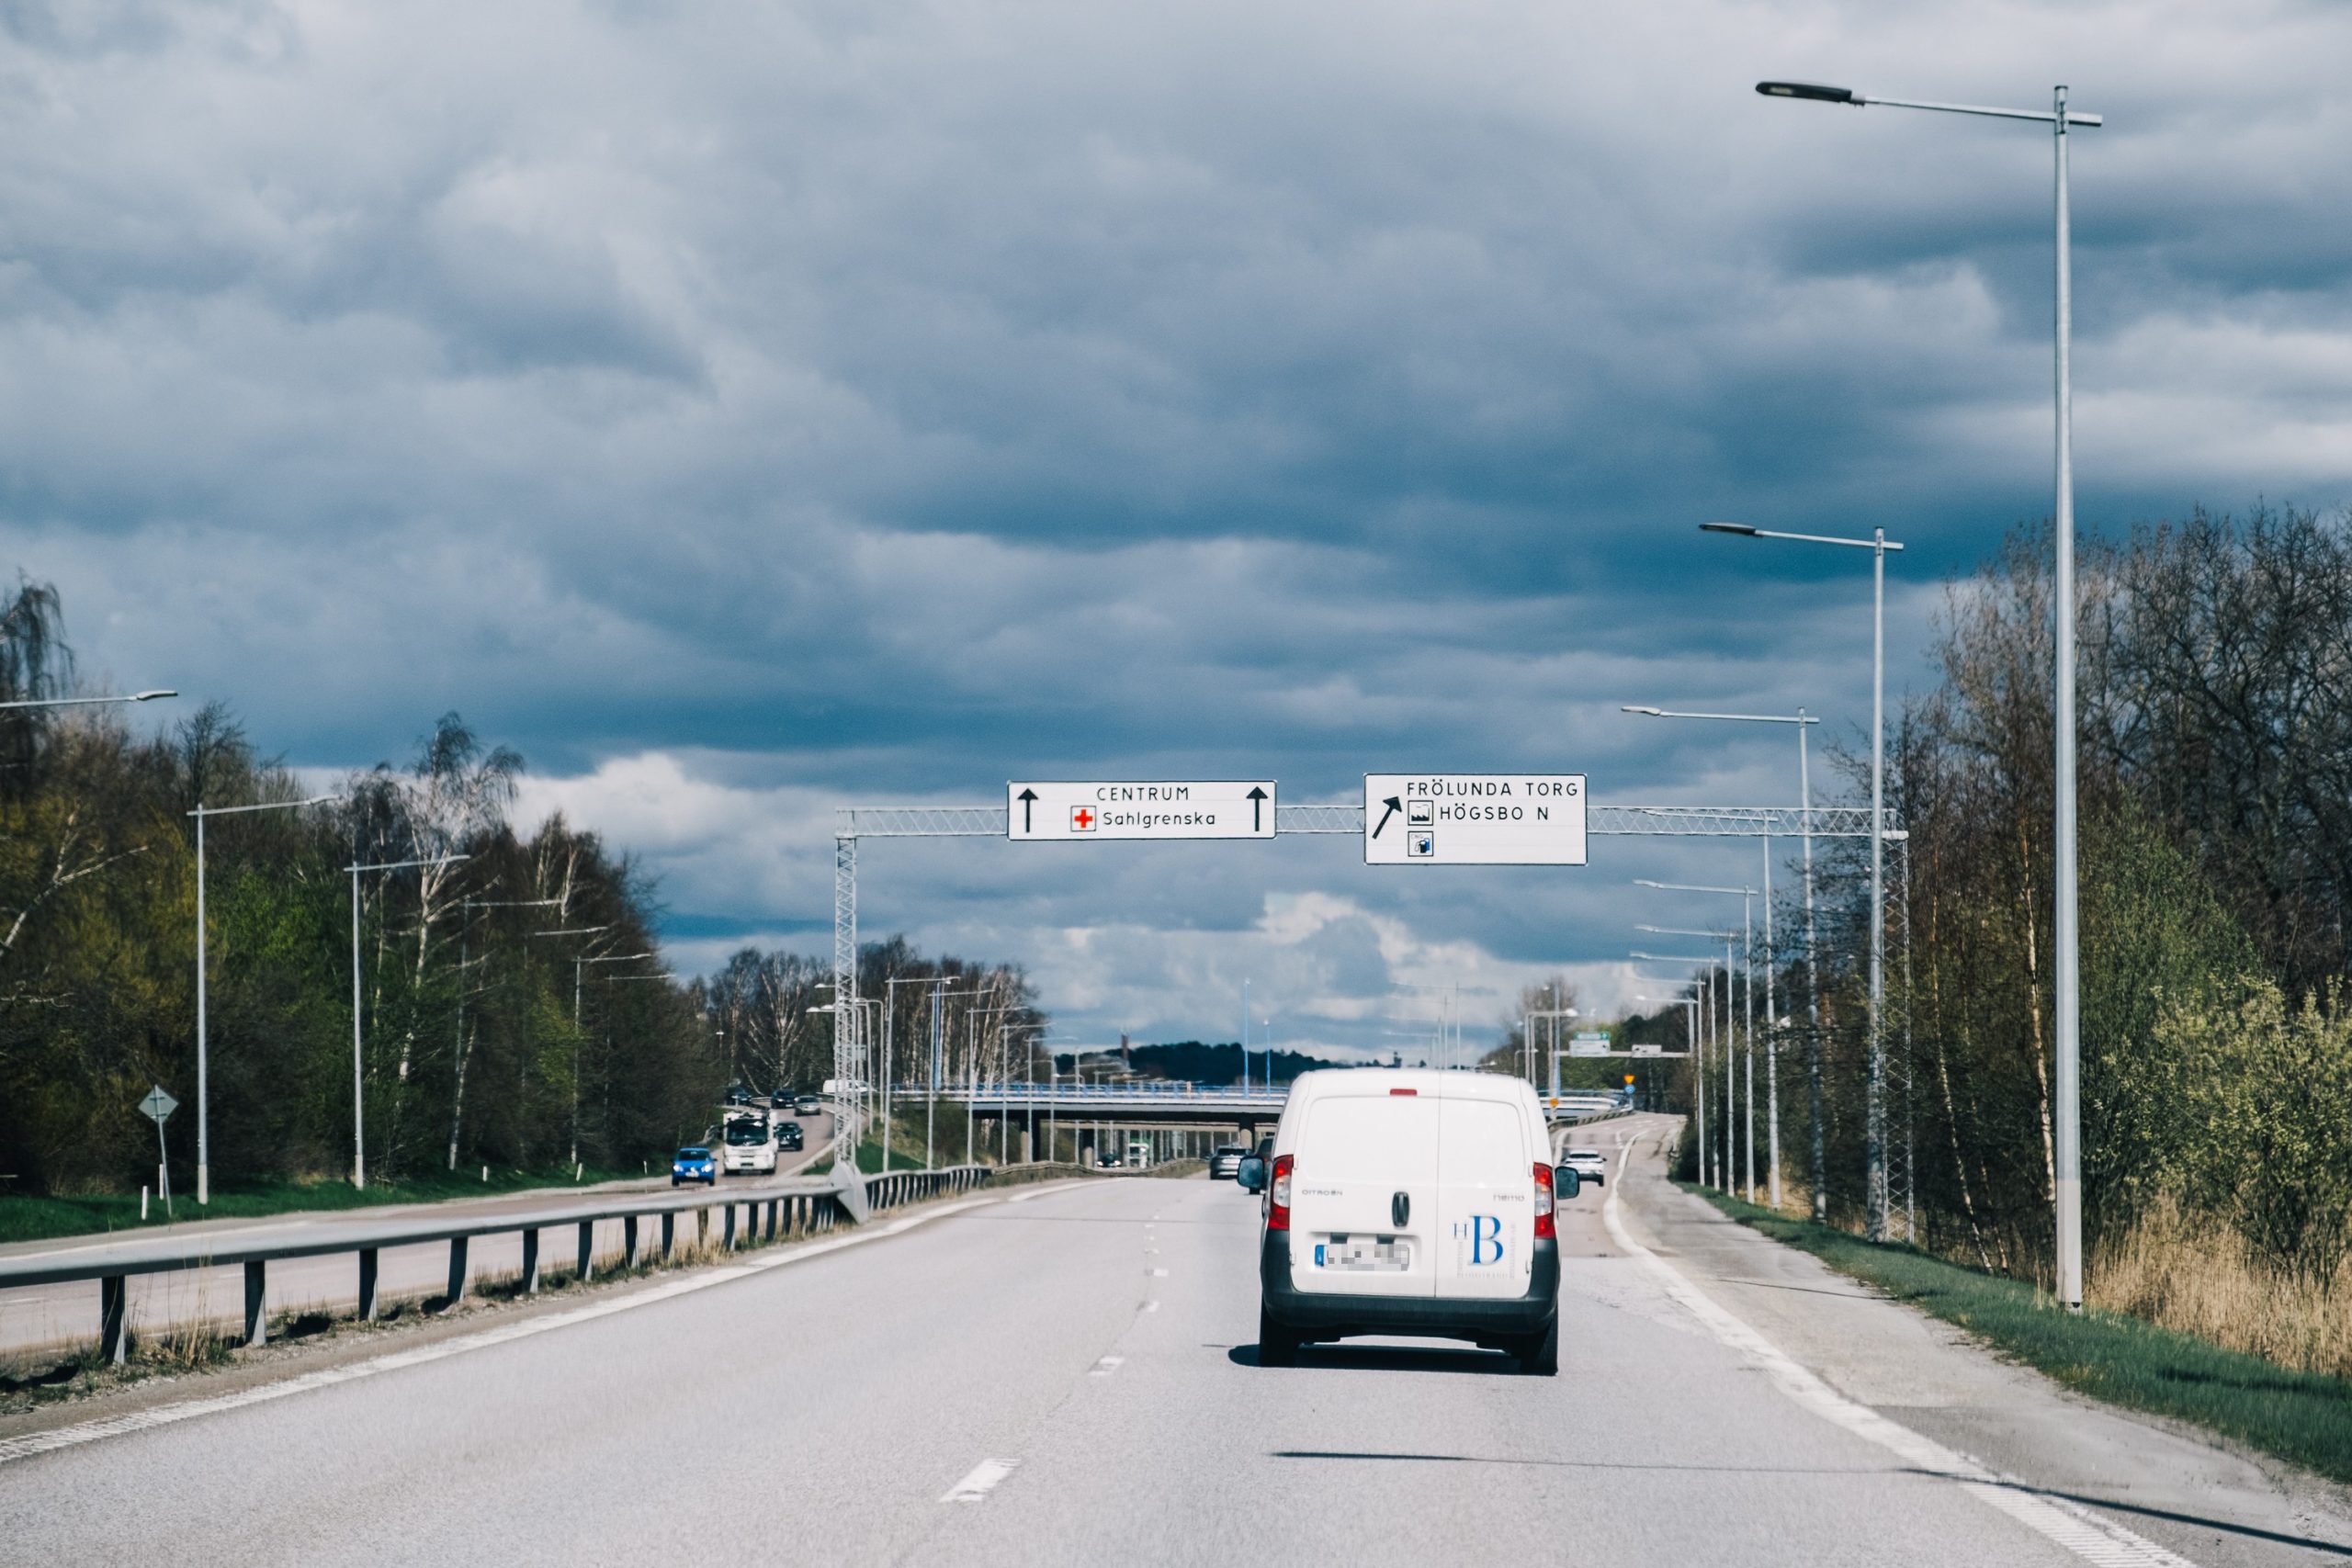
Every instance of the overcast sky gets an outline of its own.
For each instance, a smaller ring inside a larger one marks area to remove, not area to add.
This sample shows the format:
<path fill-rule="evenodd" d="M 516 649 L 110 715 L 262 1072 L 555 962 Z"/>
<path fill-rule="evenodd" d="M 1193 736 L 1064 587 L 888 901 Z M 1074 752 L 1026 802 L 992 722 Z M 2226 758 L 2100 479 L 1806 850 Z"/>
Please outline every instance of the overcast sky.
<path fill-rule="evenodd" d="M 999 801 L 1008 777 L 1277 777 L 1285 800 L 1352 798 L 1366 770 L 1577 769 L 1610 803 L 1792 801 L 1790 738 L 1622 716 L 1623 702 L 1817 711 L 1825 741 L 1857 742 L 1869 708 L 1866 557 L 1699 536 L 1706 518 L 1904 538 L 1890 595 L 1894 681 L 1917 690 L 1942 581 L 2050 506 L 2050 139 L 2039 126 L 1758 99 L 1758 76 L 1835 82 L 1889 96 L 2046 107 L 2056 81 L 2109 125 L 2075 134 L 2076 424 L 2081 518 L 2092 529 L 2266 498 L 2333 509 L 2352 496 L 2352 11 L 2337 4 L 1322 3 L 303 4 L 8 0 L 0 13 L 0 562 L 58 583 L 85 674 L 231 702 L 263 744 L 319 770 L 403 760 L 445 709 L 529 759 L 528 810 L 567 809 L 657 871 L 681 967 L 711 965 L 740 942 L 824 948 L 835 805 Z M 1365 869 L 1345 838 L 1179 848 L 870 842 L 863 860 L 863 930 L 1031 966 L 1065 1041 L 1234 1035 L 1243 976 L 1280 1043 L 1383 1047 L 1416 1008 L 1400 984 L 1460 983 L 1476 1033 L 1525 977 L 1566 964 L 1602 1010 L 1623 998 L 1631 920 L 1682 925 L 1710 911 L 1629 889 L 1632 876 L 1750 876 L 1754 849 L 1600 840 L 1585 870 Z"/>

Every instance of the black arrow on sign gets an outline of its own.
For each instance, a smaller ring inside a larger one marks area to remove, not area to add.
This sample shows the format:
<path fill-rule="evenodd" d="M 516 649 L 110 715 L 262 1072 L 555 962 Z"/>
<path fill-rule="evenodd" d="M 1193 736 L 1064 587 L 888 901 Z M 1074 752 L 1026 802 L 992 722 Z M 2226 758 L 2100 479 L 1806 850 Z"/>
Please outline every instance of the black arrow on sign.
<path fill-rule="evenodd" d="M 1261 787 L 1254 786 L 1246 797 L 1253 800 L 1253 832 L 1261 830 L 1261 814 L 1263 803 L 1267 797 L 1266 793 Z"/>
<path fill-rule="evenodd" d="M 1392 795 L 1385 798 L 1383 804 L 1386 807 L 1370 837 L 1376 839 L 1389 818 L 1401 809 L 1401 801 L 1399 797 Z"/>
<path fill-rule="evenodd" d="M 1024 787 L 1017 798 L 1023 804 L 1023 834 L 1033 831 L 1031 817 L 1035 801 L 1038 798 L 1033 790 Z"/>

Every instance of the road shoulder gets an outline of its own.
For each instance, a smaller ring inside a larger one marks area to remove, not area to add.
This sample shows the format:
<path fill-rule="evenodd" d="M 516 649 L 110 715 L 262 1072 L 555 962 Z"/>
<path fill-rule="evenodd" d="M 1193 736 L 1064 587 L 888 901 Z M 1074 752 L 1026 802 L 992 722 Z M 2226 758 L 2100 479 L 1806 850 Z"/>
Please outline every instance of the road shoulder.
<path fill-rule="evenodd" d="M 2088 1505 L 2166 1549 L 2204 1563 L 2305 1562 L 2352 1558 L 2352 1508 L 2340 1490 L 2315 1477 L 2074 1394 L 2030 1370 L 2003 1361 L 1955 1327 L 1880 1295 L 1812 1257 L 1750 1230 L 1666 1181 L 1659 1139 L 1636 1149 L 1621 1192 L 1621 1217 L 1633 1236 L 1698 1290 L 1848 1399 L 2053 1496 Z"/>

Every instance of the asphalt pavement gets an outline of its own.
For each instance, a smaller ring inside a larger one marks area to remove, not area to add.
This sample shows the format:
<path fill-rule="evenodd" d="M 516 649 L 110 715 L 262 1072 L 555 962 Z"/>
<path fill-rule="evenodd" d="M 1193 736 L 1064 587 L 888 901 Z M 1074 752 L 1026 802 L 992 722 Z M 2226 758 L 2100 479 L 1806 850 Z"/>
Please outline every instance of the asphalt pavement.
<path fill-rule="evenodd" d="M 1879 1404 L 1840 1383 L 1839 1346 L 1859 1341 L 1871 1362 L 1917 1325 L 1912 1313 L 1804 1272 L 1767 1272 L 1657 1179 L 1654 1144 L 1638 1145 L 1624 1177 L 1565 1206 L 1562 1375 L 1522 1377 L 1502 1355 L 1404 1339 L 1307 1348 L 1293 1370 L 1255 1365 L 1257 1201 L 1227 1183 L 1135 1178 L 980 1195 L 713 1269 L 622 1287 L 598 1304 L 427 1346 L 391 1365 L 164 1424 L 76 1427 L 73 1446 L 30 1452 L 0 1425 L 0 1559 L 47 1562 L 640 1563 L 662 1558 L 936 1563 L 1498 1562 L 1823 1564 L 2312 1563 L 2352 1552 L 2275 1537 L 2346 1527 L 2254 1467 L 2211 1472 L 2209 1495 L 2134 1511 L 2134 1485 L 2172 1486 L 2168 1445 L 2208 1446 L 2070 1402 L 2038 1382 L 1971 1382 L 1990 1358 L 1935 1334 L 1908 1344 L 1928 1405 Z M 2082 1498 L 2043 1495 L 2031 1435 L 1982 1464 L 1957 1452 L 1968 1424 L 1931 1401 L 1973 1389 L 2101 1449 Z M 1662 1123 L 1639 1117 L 1586 1130 L 1579 1143 L 1655 1138 Z M 1673 1232 L 1685 1224 L 1704 1254 L 1687 1258 Z M 1757 1327 L 1765 1295 L 1785 1314 Z"/>

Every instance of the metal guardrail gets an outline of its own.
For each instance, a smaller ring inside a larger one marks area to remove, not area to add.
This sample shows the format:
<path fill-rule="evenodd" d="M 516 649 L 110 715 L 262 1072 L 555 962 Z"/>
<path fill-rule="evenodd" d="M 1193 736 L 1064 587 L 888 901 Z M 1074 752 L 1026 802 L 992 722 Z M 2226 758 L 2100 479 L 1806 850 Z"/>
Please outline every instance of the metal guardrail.
<path fill-rule="evenodd" d="M 573 1205 L 456 1219 L 356 1220 L 339 1225 L 306 1226 L 287 1237 L 234 1242 L 198 1232 L 0 1260 L 0 1290 L 95 1280 L 100 1287 L 100 1352 L 109 1363 L 123 1363 L 128 1351 L 128 1280 L 134 1275 L 242 1265 L 245 1273 L 243 1337 L 248 1346 L 266 1343 L 267 1267 L 274 1261 L 351 1253 L 357 1258 L 357 1314 L 363 1322 L 378 1317 L 379 1256 L 386 1248 L 446 1243 L 449 1248 L 446 1303 L 454 1304 L 467 1292 L 469 1241 L 476 1236 L 519 1233 L 523 1242 L 522 1289 L 535 1293 L 540 1281 L 540 1232 L 566 1225 L 577 1226 L 576 1278 L 594 1278 L 594 1226 L 612 1219 L 623 1222 L 623 1268 L 634 1268 L 648 1259 L 639 1221 L 659 1220 L 659 1236 L 651 1256 L 667 1258 L 673 1249 L 678 1214 L 719 1209 L 722 1250 L 732 1251 L 758 1241 L 822 1233 L 855 1218 L 833 1179 L 799 1178 L 756 1187 L 715 1187 L 698 1195 L 654 1194 L 588 1206 Z M 868 1207 L 876 1210 L 980 1186 L 990 1178 L 989 1167 L 967 1166 L 863 1177 Z"/>
<path fill-rule="evenodd" d="M 1125 1102 L 1244 1104 L 1253 1107 L 1279 1106 L 1288 1099 L 1288 1087 L 1242 1089 L 1238 1087 L 1156 1080 L 1140 1080 L 1131 1083 L 1113 1085 L 1008 1081 L 970 1086 L 942 1086 L 938 1098 L 951 1102 L 992 1106 L 1002 1101 L 1096 1105 Z M 898 1091 L 919 1097 L 927 1090 L 920 1084 Z"/>

